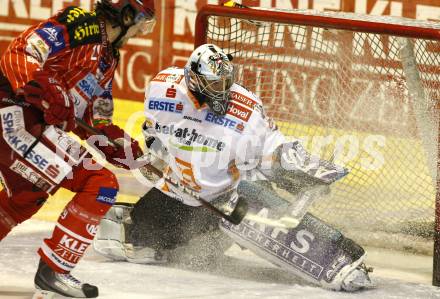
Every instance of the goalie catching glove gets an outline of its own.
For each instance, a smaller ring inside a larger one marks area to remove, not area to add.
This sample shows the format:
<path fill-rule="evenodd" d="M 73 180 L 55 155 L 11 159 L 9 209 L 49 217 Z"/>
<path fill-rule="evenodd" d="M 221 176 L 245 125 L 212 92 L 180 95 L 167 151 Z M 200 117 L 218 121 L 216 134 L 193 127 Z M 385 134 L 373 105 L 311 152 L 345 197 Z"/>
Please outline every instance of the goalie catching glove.
<path fill-rule="evenodd" d="M 312 155 L 307 152 L 299 141 L 293 141 L 279 146 L 274 153 L 274 163 L 272 167 L 272 171 L 271 180 L 275 181 L 277 186 L 292 193 L 296 193 L 305 188 L 320 185 L 329 185 L 346 176 L 349 172 L 346 168 L 335 164 L 330 161 L 324 160 Z"/>
<path fill-rule="evenodd" d="M 75 128 L 74 109 L 73 101 L 70 95 L 66 90 L 65 86 L 58 80 L 50 76 L 48 72 L 44 71 L 36 71 L 34 74 L 34 79 L 27 83 L 23 88 L 25 100 L 43 112 L 45 122 L 50 125 L 55 125 L 68 132 Z"/>
<path fill-rule="evenodd" d="M 114 165 L 114 166 L 126 169 L 134 169 L 140 167 L 140 162 L 136 161 L 137 158 L 143 155 L 143 152 L 139 145 L 137 141 L 133 139 L 125 133 L 122 129 L 117 126 L 113 124 L 109 124 L 100 128 L 104 135 L 113 140 L 121 146 L 112 145 L 110 142 L 106 142 L 103 146 L 99 143 L 94 142 L 92 145 L 96 146 L 105 156 L 107 161 Z"/>

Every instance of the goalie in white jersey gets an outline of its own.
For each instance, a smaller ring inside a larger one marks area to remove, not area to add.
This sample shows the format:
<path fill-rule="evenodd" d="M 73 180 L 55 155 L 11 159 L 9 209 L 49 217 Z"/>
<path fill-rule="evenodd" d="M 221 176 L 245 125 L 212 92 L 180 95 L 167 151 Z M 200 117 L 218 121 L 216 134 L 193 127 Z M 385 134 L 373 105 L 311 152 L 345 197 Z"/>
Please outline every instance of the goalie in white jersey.
<path fill-rule="evenodd" d="M 277 128 L 273 121 L 265 115 L 261 101 L 257 96 L 235 82 L 235 71 L 230 57 L 215 45 L 207 44 L 199 47 L 193 52 L 184 68 L 169 68 L 159 73 L 151 82 L 145 93 L 145 121 L 143 128 L 149 159 L 154 165 L 163 169 L 167 176 L 196 192 L 201 197 L 217 206 L 234 204 L 239 196 L 249 201 L 249 213 L 259 217 L 278 218 L 286 215 L 299 222 L 290 228 L 283 228 L 260 224 L 246 217 L 240 225 L 234 225 L 224 220 L 220 221 L 207 210 L 197 207 L 201 204 L 181 188 L 172 185 L 148 172 L 144 173 L 156 185 L 134 205 L 116 205 L 102 222 L 94 244 L 95 249 L 102 254 L 113 259 L 148 263 L 170 261 L 192 256 L 205 262 L 212 262 L 234 242 L 279 266 L 314 283 L 333 289 L 351 291 L 371 285 L 367 269 L 362 265 L 366 253 L 360 246 L 307 212 L 307 208 L 327 191 L 330 184 L 342 178 L 348 173 L 345 168 L 309 155 L 298 141 L 288 141 Z M 297 199 L 292 202 L 282 199 L 272 189 L 272 184 L 286 190 Z"/>

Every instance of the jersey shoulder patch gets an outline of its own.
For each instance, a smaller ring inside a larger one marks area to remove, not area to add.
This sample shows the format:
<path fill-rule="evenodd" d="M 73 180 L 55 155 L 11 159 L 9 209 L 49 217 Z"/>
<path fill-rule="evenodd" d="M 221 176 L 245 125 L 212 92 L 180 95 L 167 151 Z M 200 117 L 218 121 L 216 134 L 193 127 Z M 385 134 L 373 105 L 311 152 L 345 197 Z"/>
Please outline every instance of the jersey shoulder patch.
<path fill-rule="evenodd" d="M 44 40 L 44 43 L 39 43 L 37 37 L 32 34 L 28 40 L 28 44 L 35 49 L 39 49 L 46 48 L 45 52 L 49 55 L 54 54 L 64 49 L 66 45 L 63 33 L 65 29 L 60 25 L 56 25 L 50 22 L 46 22 L 39 28 L 35 30 L 39 37 Z"/>
<path fill-rule="evenodd" d="M 252 123 L 257 119 L 263 120 L 270 128 L 276 130 L 277 128 L 275 124 L 272 119 L 267 116 L 265 111 L 261 99 L 257 95 L 250 91 L 246 88 L 238 84 L 234 84 L 231 89 L 230 94 L 231 100 L 228 109 L 227 113 L 248 123 L 252 115 L 253 119 Z"/>
<path fill-rule="evenodd" d="M 230 92 L 231 100 L 253 110 L 255 109 L 257 105 L 262 105 L 261 101 L 258 96 L 257 96 L 249 90 L 238 84 L 234 84 L 231 89 Z"/>
<path fill-rule="evenodd" d="M 79 7 L 74 6 L 70 6 L 65 9 L 57 18 L 58 22 L 66 26 L 70 42 L 70 47 L 73 48 L 83 45 L 97 43 L 101 43 L 101 35 L 98 20 L 95 12 L 88 12 L 83 9 Z"/>
<path fill-rule="evenodd" d="M 160 72 L 150 81 L 155 82 L 164 82 L 171 83 L 180 84 L 184 78 L 184 74 L 182 69 L 171 67 Z"/>

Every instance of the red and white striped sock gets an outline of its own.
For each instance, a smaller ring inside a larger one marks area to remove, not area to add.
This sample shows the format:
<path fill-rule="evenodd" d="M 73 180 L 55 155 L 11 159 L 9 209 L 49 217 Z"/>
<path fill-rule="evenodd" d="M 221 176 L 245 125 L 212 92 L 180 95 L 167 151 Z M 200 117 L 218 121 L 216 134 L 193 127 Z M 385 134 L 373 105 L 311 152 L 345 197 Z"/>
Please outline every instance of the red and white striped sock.
<path fill-rule="evenodd" d="M 38 251 L 42 259 L 53 269 L 57 272 L 64 273 L 69 273 L 76 265 L 85 252 L 85 251 L 92 242 L 97 230 L 98 225 L 102 215 L 91 214 L 73 201 L 71 201 L 60 216 L 50 239 L 45 239 L 42 246 Z"/>

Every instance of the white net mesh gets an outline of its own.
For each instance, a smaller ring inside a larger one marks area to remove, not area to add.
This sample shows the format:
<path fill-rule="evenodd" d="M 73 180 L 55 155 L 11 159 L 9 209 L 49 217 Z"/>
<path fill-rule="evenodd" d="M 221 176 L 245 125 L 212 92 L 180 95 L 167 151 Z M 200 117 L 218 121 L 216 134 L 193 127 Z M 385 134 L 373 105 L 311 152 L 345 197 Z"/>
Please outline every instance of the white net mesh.
<path fill-rule="evenodd" d="M 207 42 L 216 44 L 235 57 L 233 61 L 239 68 L 239 82 L 260 96 L 267 113 L 276 120 L 279 127 L 285 135 L 301 138 L 309 151 L 346 166 L 351 171 L 348 176 L 334 185 L 331 196 L 313 207 L 314 214 L 338 227 L 347 234 L 359 240 L 358 231 L 382 232 L 394 236 L 400 246 L 426 252 L 432 251 L 432 245 L 419 236 L 433 231 L 436 188 L 437 135 L 438 129 L 435 105 L 439 97 L 440 85 L 440 43 L 436 41 L 379 34 L 287 24 L 276 22 L 261 22 L 236 18 L 212 16 L 208 18 Z M 378 27 L 390 24 L 400 24 L 429 28 L 436 25 L 429 23 L 383 17 L 365 17 L 371 22 L 378 22 Z M 340 24 L 363 17 L 350 14 L 335 14 L 342 16 Z M 383 239 L 385 246 L 393 237 L 377 237 L 363 233 L 363 240 Z M 407 243 L 400 237 L 415 235 L 416 243 Z"/>

